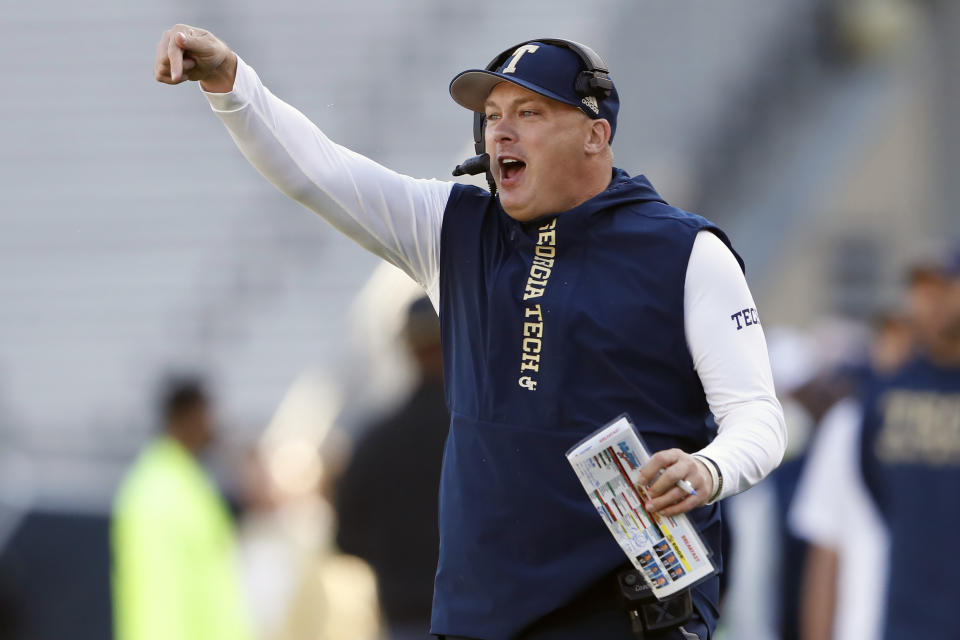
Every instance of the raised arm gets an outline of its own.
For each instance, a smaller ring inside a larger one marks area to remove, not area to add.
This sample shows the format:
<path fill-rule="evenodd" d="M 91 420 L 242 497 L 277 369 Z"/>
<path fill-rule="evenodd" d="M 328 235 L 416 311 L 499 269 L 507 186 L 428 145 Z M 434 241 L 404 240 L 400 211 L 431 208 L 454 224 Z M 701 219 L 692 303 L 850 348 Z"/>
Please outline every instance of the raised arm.
<path fill-rule="evenodd" d="M 437 304 L 441 219 L 454 183 L 416 179 L 396 173 L 331 141 L 301 113 L 269 92 L 262 84 L 256 73 L 222 42 L 206 30 L 179 24 L 164 33 L 158 46 L 155 74 L 158 81 L 174 85 L 187 80 L 199 81 L 211 105 L 246 158 L 282 192 L 317 213 L 364 248 L 394 264 L 421 284 Z"/>

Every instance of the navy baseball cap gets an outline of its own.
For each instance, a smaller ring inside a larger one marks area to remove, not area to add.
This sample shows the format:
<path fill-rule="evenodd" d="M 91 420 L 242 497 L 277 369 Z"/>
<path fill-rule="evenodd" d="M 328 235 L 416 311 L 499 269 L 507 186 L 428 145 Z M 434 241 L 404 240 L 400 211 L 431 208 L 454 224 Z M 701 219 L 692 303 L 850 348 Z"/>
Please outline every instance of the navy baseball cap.
<path fill-rule="evenodd" d="M 611 143 L 615 133 L 619 106 L 619 98 L 615 86 L 608 98 L 582 97 L 575 90 L 577 77 L 585 67 L 579 55 L 567 47 L 534 41 L 519 45 L 495 71 L 476 69 L 464 71 L 452 79 L 449 89 L 452 98 L 463 107 L 481 113 L 485 112 L 485 103 L 494 86 L 504 81 L 509 82 L 554 100 L 579 108 L 591 119 L 605 118 L 611 126 Z"/>

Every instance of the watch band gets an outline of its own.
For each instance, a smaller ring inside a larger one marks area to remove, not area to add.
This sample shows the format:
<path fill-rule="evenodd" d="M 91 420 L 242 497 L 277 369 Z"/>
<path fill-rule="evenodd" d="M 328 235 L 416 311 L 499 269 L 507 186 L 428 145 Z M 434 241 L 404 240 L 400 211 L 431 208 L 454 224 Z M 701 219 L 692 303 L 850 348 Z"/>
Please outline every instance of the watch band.
<path fill-rule="evenodd" d="M 701 454 L 692 454 L 697 458 L 703 461 L 711 476 L 713 483 L 713 490 L 709 499 L 705 504 L 712 504 L 717 500 L 721 493 L 723 488 L 723 476 L 717 463 L 710 458 Z"/>

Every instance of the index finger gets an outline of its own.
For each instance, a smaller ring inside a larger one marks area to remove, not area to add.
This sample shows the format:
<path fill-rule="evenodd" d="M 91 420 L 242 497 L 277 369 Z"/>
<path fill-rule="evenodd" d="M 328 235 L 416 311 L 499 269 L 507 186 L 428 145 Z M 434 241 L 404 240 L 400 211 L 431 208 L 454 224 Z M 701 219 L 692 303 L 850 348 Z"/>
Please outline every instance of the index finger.
<path fill-rule="evenodd" d="M 679 450 L 671 449 L 654 453 L 640 471 L 639 482 L 646 487 L 652 484 L 656 479 L 660 472 L 676 462 L 679 457 Z"/>
<path fill-rule="evenodd" d="M 183 70 L 183 51 L 177 42 L 178 36 L 182 37 L 182 34 L 178 32 L 173 32 L 168 40 L 167 55 L 170 62 L 170 73 L 172 82 L 177 82 L 181 79 Z"/>

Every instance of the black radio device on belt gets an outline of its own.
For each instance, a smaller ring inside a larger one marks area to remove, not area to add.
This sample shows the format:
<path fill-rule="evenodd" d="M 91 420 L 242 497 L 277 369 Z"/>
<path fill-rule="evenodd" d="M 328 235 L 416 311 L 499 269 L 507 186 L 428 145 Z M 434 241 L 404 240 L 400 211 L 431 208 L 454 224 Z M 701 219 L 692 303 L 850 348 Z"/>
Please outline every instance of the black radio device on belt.
<path fill-rule="evenodd" d="M 690 620 L 694 614 L 690 589 L 686 589 L 664 600 L 658 600 L 638 570 L 632 568 L 618 572 L 617 579 L 621 601 L 625 607 L 631 620 L 634 635 L 640 640 L 650 637 L 650 634 L 655 634 L 677 628 Z"/>

